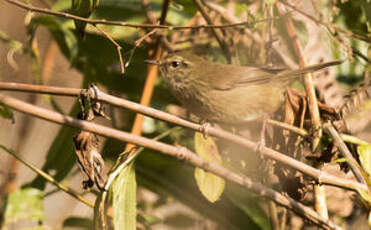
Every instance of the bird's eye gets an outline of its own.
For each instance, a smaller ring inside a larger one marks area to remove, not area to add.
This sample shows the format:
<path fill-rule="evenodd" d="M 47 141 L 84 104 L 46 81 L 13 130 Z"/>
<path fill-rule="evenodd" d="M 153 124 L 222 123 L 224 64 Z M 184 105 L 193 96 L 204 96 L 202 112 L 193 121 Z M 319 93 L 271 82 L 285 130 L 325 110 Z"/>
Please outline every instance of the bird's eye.
<path fill-rule="evenodd" d="M 171 65 L 173 68 L 177 68 L 180 64 L 181 63 L 177 61 L 173 61 L 172 63 L 171 61 Z"/>

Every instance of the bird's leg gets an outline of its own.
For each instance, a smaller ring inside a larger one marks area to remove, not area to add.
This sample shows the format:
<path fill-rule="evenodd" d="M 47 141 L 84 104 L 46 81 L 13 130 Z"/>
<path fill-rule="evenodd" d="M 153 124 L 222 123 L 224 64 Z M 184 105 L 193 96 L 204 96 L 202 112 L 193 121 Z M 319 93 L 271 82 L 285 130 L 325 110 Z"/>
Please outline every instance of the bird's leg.
<path fill-rule="evenodd" d="M 262 126 L 260 134 L 260 138 L 259 142 L 256 147 L 255 152 L 260 153 L 266 145 L 265 134 L 267 126 L 268 117 L 264 116 L 263 119 Z"/>

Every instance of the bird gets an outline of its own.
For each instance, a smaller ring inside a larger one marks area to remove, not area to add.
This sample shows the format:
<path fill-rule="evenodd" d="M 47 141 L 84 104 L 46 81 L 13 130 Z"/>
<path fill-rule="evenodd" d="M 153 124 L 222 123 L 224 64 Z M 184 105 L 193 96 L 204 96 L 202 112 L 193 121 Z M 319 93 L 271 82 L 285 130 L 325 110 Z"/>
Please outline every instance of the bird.
<path fill-rule="evenodd" d="M 327 67 L 341 64 L 344 61 L 338 60 L 309 66 L 299 69 L 293 70 L 281 68 L 274 68 L 247 66 L 242 66 L 212 62 L 205 59 L 188 51 L 182 51 L 169 54 L 159 60 L 147 60 L 147 63 L 158 65 L 161 77 L 169 88 L 171 92 L 183 105 L 189 112 L 204 120 L 224 124 L 232 124 L 237 125 L 246 122 L 268 117 L 278 110 L 285 100 L 285 91 L 292 81 L 302 76 L 302 74 L 320 70 Z"/>

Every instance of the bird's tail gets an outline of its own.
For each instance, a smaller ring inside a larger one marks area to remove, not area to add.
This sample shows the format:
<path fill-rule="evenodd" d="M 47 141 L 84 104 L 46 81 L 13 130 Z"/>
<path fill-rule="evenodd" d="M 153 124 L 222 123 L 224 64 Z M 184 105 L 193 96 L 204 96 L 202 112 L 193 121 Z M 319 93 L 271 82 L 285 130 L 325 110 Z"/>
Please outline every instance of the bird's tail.
<path fill-rule="evenodd" d="M 332 66 L 338 65 L 344 62 L 344 60 L 338 60 L 334 61 L 328 62 L 312 65 L 306 66 L 306 67 L 294 70 L 289 70 L 283 71 L 277 74 L 274 78 L 275 80 L 280 79 L 286 79 L 299 77 L 303 74 L 313 72 L 318 71 L 325 68 Z"/>

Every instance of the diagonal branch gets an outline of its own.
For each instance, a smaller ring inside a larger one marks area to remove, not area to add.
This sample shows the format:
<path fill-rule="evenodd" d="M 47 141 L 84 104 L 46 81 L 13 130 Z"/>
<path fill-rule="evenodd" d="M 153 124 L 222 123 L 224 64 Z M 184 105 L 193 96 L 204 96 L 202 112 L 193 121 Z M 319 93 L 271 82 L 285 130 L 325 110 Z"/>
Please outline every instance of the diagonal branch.
<path fill-rule="evenodd" d="M 321 184 L 326 184 L 335 186 L 356 191 L 360 189 L 366 190 L 368 189 L 366 185 L 350 180 L 337 177 L 309 166 L 286 155 L 266 147 L 262 149 L 261 153 L 267 157 L 275 160 L 301 172 L 304 174 L 316 179 Z M 96 100 L 107 103 L 115 106 L 125 108 L 153 118 L 178 125 L 187 128 L 197 131 L 206 131 L 203 126 L 183 119 L 165 112 L 148 107 L 120 98 L 112 96 L 100 91 L 96 91 Z M 71 88 L 55 87 L 40 85 L 23 84 L 19 83 L 8 83 L 0 82 L 0 90 L 6 90 L 27 92 L 36 93 L 42 93 L 66 96 L 79 96 L 83 89 L 75 89 Z M 253 142 L 245 138 L 215 127 L 208 126 L 207 133 L 212 136 L 227 140 L 253 150 L 257 148 L 258 143 Z"/>
<path fill-rule="evenodd" d="M 348 159 L 348 163 L 356 179 L 361 183 L 366 184 L 366 182 L 363 177 L 361 172 L 360 171 L 358 164 L 349 150 L 341 138 L 339 134 L 334 127 L 329 121 L 328 123 L 324 124 L 324 130 L 332 137 L 334 141 L 336 146 L 337 146 L 344 157 Z"/>
<path fill-rule="evenodd" d="M 328 229 L 343 229 L 330 221 L 318 215 L 315 211 L 288 197 L 286 197 L 272 189 L 266 187 L 260 183 L 254 182 L 248 177 L 238 174 L 218 165 L 207 161 L 199 157 L 185 147 L 169 145 L 146 138 L 140 136 L 136 136 L 125 132 L 86 121 L 76 119 L 69 116 L 60 114 L 56 112 L 38 107 L 7 96 L 0 95 L 0 103 L 16 110 L 42 119 L 69 126 L 78 128 L 104 136 L 127 142 L 134 143 L 143 147 L 153 149 L 183 161 L 193 166 L 203 169 L 248 189 L 262 196 L 267 197 L 280 205 L 292 210 L 298 214 L 306 218 L 319 226 Z"/>

